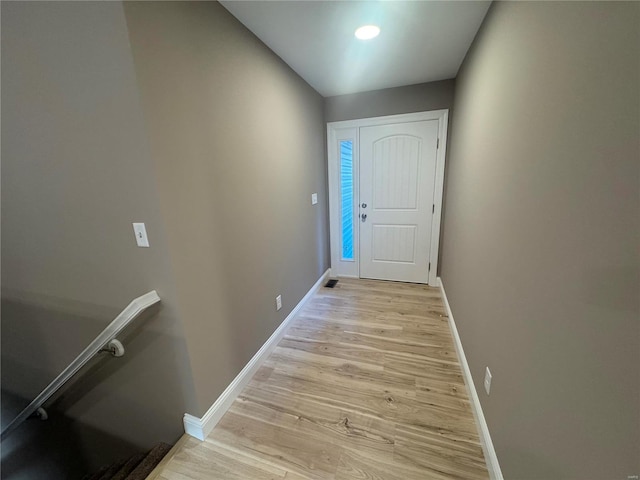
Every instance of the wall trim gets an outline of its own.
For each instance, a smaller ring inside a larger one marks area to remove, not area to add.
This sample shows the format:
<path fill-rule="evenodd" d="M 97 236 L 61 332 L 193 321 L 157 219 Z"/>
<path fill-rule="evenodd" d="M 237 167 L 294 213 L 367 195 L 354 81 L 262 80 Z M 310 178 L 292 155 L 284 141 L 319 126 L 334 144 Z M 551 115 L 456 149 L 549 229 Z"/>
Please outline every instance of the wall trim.
<path fill-rule="evenodd" d="M 283 337 L 289 324 L 308 300 L 312 297 L 330 275 L 332 269 L 327 269 L 324 273 L 294 308 L 262 346 L 240 372 L 201 418 L 185 413 L 183 420 L 185 433 L 203 441 L 222 417 L 246 385 L 251 379 L 266 359 L 272 352 Z"/>
<path fill-rule="evenodd" d="M 480 439 L 489 474 L 492 480 L 504 480 L 501 470 L 479 399 L 466 357 L 463 348 L 462 344 L 441 277 L 438 277 L 438 283 L 449 320 L 449 324 L 454 340 L 455 347 L 463 370 L 464 380 L 470 395 L 472 410 L 479 432 Z"/>

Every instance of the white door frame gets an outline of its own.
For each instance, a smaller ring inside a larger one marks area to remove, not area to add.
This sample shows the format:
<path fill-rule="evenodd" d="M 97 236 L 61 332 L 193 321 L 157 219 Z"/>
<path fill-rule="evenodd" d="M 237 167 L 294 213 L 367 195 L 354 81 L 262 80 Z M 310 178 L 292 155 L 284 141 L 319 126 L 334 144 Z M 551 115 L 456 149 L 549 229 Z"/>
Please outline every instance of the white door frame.
<path fill-rule="evenodd" d="M 327 123 L 328 178 L 329 182 L 331 270 L 333 276 L 352 277 L 359 278 L 359 239 L 358 228 L 354 228 L 354 259 L 349 261 L 341 259 L 340 224 L 340 211 L 339 140 L 353 140 L 354 213 L 354 225 L 359 224 L 357 220 L 359 197 L 359 189 L 357 185 L 359 177 L 359 131 L 361 127 L 413 122 L 428 120 L 438 120 L 438 146 L 436 154 L 436 164 L 434 198 L 434 210 L 432 218 L 432 237 L 429 257 L 430 267 L 428 285 L 437 286 L 437 276 L 444 178 L 447 139 L 448 109 L 432 111 L 376 117 Z"/>

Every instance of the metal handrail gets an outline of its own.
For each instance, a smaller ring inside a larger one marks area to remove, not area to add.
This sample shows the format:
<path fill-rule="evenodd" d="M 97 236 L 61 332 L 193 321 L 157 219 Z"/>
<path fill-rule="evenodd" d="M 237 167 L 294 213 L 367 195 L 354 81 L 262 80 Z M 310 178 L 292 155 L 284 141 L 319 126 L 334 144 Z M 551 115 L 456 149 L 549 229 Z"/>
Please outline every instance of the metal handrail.
<path fill-rule="evenodd" d="M 109 346 L 108 351 L 112 351 L 114 355 L 119 356 L 123 353 L 122 346 L 115 338 L 128 324 L 144 311 L 161 300 L 156 291 L 154 290 L 133 300 L 57 377 L 19 414 L 9 424 L 0 434 L 0 441 L 5 439 L 8 435 L 24 421 L 41 409 L 42 405 L 99 352 Z"/>

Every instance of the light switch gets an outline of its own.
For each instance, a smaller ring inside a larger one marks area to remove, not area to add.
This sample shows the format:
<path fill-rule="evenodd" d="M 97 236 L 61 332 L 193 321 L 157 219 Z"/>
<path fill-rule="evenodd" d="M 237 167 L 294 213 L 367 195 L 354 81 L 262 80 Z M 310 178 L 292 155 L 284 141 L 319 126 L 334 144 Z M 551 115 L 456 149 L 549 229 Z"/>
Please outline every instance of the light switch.
<path fill-rule="evenodd" d="M 133 223 L 133 227 L 136 238 L 137 246 L 142 247 L 150 247 L 149 243 L 146 230 L 144 223 Z"/>
<path fill-rule="evenodd" d="M 318 203 L 318 198 L 317 193 L 313 193 L 311 196 L 312 205 L 314 205 Z"/>

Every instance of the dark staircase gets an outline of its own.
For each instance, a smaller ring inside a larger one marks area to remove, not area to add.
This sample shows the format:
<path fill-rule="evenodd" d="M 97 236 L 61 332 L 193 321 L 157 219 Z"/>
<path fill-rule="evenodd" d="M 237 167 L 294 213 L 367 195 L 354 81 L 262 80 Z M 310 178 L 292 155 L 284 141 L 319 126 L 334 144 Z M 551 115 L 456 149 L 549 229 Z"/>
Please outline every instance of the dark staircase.
<path fill-rule="evenodd" d="M 158 443 L 146 454 L 142 453 L 134 455 L 128 459 L 104 467 L 96 473 L 87 475 L 82 480 L 145 480 L 147 477 L 166 455 L 172 447 L 164 443 Z"/>

